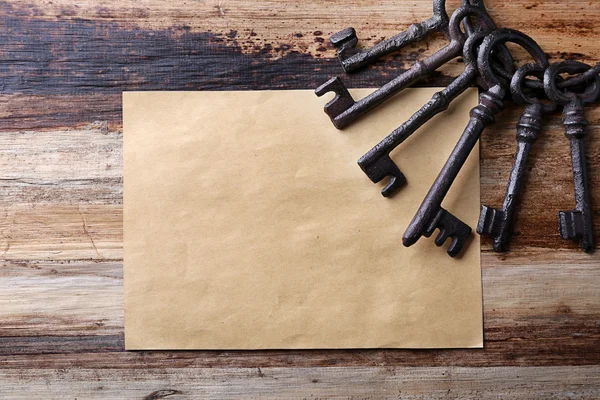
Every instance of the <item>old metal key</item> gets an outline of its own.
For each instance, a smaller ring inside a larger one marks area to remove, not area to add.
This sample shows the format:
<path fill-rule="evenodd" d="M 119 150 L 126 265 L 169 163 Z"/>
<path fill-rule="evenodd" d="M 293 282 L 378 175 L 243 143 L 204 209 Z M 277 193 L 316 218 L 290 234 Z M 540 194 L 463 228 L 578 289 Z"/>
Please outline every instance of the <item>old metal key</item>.
<path fill-rule="evenodd" d="M 471 233 L 471 228 L 466 224 L 443 208 L 441 204 L 484 129 L 495 122 L 495 115 L 502 110 L 506 91 L 507 83 L 496 76 L 491 67 L 491 52 L 500 44 L 511 42 L 518 44 L 530 53 L 537 65 L 544 69 L 548 66 L 548 62 L 543 51 L 533 39 L 520 32 L 508 29 L 501 29 L 493 32 L 485 38 L 479 50 L 478 57 L 478 66 L 483 82 L 490 88 L 481 95 L 479 105 L 472 109 L 470 113 L 471 118 L 461 137 L 422 203 L 403 236 L 403 245 L 410 246 L 416 243 L 422 235 L 431 236 L 436 229 L 440 230 L 435 242 L 437 246 L 441 246 L 449 238 L 453 238 L 447 252 L 452 258 L 460 252 Z"/>
<path fill-rule="evenodd" d="M 388 197 L 405 184 L 406 178 L 389 155 L 393 150 L 407 139 L 423 125 L 437 114 L 447 109 L 451 102 L 468 88 L 475 80 L 478 75 L 477 64 L 477 49 L 483 39 L 490 32 L 476 32 L 466 40 L 463 50 L 463 55 L 465 63 L 465 71 L 443 90 L 434 94 L 431 100 L 415 113 L 405 122 L 359 159 L 358 164 L 365 174 L 375 183 L 379 182 L 389 176 L 389 182 L 382 190 L 382 195 Z M 513 65 L 505 65 L 504 67 L 510 69 Z"/>
<path fill-rule="evenodd" d="M 509 240 L 512 223 L 519 193 L 521 189 L 525 174 L 527 160 L 530 150 L 542 127 L 542 115 L 551 112 L 556 108 L 556 103 L 543 103 L 538 99 L 525 95 L 523 89 L 525 85 L 525 78 L 530 75 L 534 75 L 543 80 L 544 69 L 535 64 L 526 64 L 517 70 L 511 82 L 511 91 L 513 99 L 519 104 L 527 105 L 517 125 L 517 150 L 510 176 L 502 208 L 498 209 L 482 205 L 477 231 L 481 235 L 489 235 L 493 237 L 493 247 L 495 252 L 502 252 L 506 250 L 506 245 Z"/>
<path fill-rule="evenodd" d="M 331 79 L 315 90 L 318 97 L 330 92 L 335 92 L 335 97 L 325 105 L 324 109 L 337 129 L 342 129 L 360 117 L 397 93 L 421 79 L 441 66 L 461 54 L 466 38 L 460 28 L 461 21 L 468 16 L 476 17 L 481 26 L 490 26 L 494 24 L 489 16 L 481 7 L 469 6 L 463 6 L 456 10 L 450 19 L 449 28 L 451 40 L 450 44 L 424 60 L 416 62 L 411 68 L 359 101 L 354 100 L 341 80 L 337 77 Z"/>
<path fill-rule="evenodd" d="M 443 32 L 448 36 L 448 30 L 449 18 L 445 8 L 446 0 L 433 0 L 433 16 L 424 21 L 410 25 L 408 29 L 388 39 L 383 41 L 368 49 L 361 51 L 355 48 L 358 42 L 355 29 L 350 27 L 338 32 L 331 36 L 330 40 L 333 45 L 338 48 L 338 57 L 345 72 L 351 72 L 361 68 L 394 51 L 421 40 L 430 33 L 435 32 Z"/>
<path fill-rule="evenodd" d="M 350 73 L 376 61 L 384 56 L 416 42 L 423 40 L 428 34 L 435 32 L 442 32 L 447 37 L 449 37 L 449 18 L 446 9 L 446 0 L 433 0 L 433 16 L 426 20 L 416 23 L 410 25 L 408 29 L 388 39 L 382 41 L 368 49 L 362 50 L 357 49 L 358 39 L 355 29 L 351 27 L 342 30 L 332 35 L 330 41 L 338 50 L 338 58 L 345 72 Z M 471 5 L 481 7 L 485 12 L 485 6 L 483 0 L 463 0 L 462 5 Z M 474 33 L 474 29 L 468 19 L 463 20 L 465 30 L 469 36 Z M 497 28 L 494 26 L 489 26 L 491 31 Z"/>
<path fill-rule="evenodd" d="M 576 205 L 575 209 L 571 211 L 559 211 L 559 226 L 561 238 L 565 240 L 578 240 L 581 248 L 586 252 L 592 252 L 595 247 L 593 232 L 592 219 L 584 143 L 588 122 L 584 113 L 584 105 L 595 101 L 600 94 L 600 78 L 596 74 L 593 80 L 589 81 L 588 85 L 583 93 L 577 93 L 567 90 L 558 90 L 557 85 L 557 77 L 562 73 L 582 73 L 590 69 L 589 65 L 573 61 L 567 61 L 554 64 L 547 69 L 544 78 L 544 88 L 549 98 L 558 103 L 564 105 L 563 114 L 563 123 L 565 127 L 565 133 L 570 142 Z"/>

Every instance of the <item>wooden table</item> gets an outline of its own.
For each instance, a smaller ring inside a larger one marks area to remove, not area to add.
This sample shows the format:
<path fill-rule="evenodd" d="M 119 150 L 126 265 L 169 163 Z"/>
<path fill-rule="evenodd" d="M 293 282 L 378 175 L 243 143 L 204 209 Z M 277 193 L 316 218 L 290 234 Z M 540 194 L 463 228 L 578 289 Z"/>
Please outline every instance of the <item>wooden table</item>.
<path fill-rule="evenodd" d="M 125 352 L 123 344 L 122 215 L 122 139 L 121 92 L 127 90 L 204 90 L 309 89 L 342 72 L 327 37 L 338 30 L 353 25 L 365 45 L 372 44 L 430 15 L 430 0 L 400 1 L 383 0 L 290 2 L 282 0 L 145 0 L 68 1 L 12 0 L 0 3 L 0 111 L 1 265 L 0 274 L 0 399 L 57 398 L 223 398 L 374 399 L 384 397 L 404 399 L 479 399 L 483 398 L 600 399 L 600 252 L 586 256 L 572 243 L 558 239 L 556 210 L 571 209 L 574 201 L 568 145 L 558 114 L 547 119 L 547 126 L 532 155 L 529 178 L 510 253 L 494 254 L 488 240 L 482 245 L 485 321 L 485 350 L 434 351 L 378 350 L 343 351 L 185 352 Z M 538 40 L 554 61 L 564 59 L 600 62 L 600 2 L 584 0 L 487 0 L 488 6 L 498 25 L 519 28 Z M 521 110 L 511 105 L 482 139 L 482 202 L 500 205 L 515 149 L 514 127 Z M 392 56 L 366 72 L 345 78 L 354 87 L 378 86 L 445 43 L 439 35 Z M 600 108 L 588 108 L 591 136 L 588 143 L 596 235 L 600 238 Z M 444 85 L 461 71 L 462 63 L 456 60 L 423 84 Z"/>

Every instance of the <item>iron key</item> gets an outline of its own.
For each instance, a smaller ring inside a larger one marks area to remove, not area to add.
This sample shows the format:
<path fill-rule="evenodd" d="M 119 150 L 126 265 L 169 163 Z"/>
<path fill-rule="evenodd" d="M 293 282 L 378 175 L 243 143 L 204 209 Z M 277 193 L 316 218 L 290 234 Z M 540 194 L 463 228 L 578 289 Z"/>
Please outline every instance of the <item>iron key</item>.
<path fill-rule="evenodd" d="M 354 71 L 363 67 L 392 52 L 419 41 L 432 32 L 443 32 L 448 36 L 448 30 L 449 18 L 445 8 L 446 0 L 433 0 L 433 16 L 424 21 L 410 25 L 408 29 L 363 51 L 359 51 L 356 47 L 358 40 L 355 29 L 350 27 L 338 32 L 331 36 L 330 40 L 333 45 L 338 48 L 338 57 L 343 68 L 346 73 Z"/>
<path fill-rule="evenodd" d="M 460 252 L 471 233 L 472 229 L 466 224 L 446 210 L 441 207 L 442 202 L 459 172 L 479 138 L 484 129 L 495 122 L 494 116 L 503 109 L 503 99 L 505 95 L 505 89 L 500 85 L 496 85 L 480 96 L 480 102 L 478 106 L 471 110 L 469 123 L 422 203 L 416 214 L 403 236 L 403 245 L 408 247 L 416 243 L 421 236 L 430 237 L 436 229 L 441 230 L 435 241 L 437 246 L 441 246 L 450 237 L 452 241 L 447 252 L 452 258 Z"/>
<path fill-rule="evenodd" d="M 330 41 L 334 47 L 338 48 L 338 58 L 345 72 L 349 73 L 362 68 L 369 64 L 373 63 L 384 56 L 414 43 L 421 41 L 429 34 L 435 32 L 442 32 L 447 37 L 449 37 L 449 18 L 446 9 L 446 0 L 433 0 L 433 16 L 426 20 L 416 23 L 410 25 L 408 29 L 388 39 L 382 41 L 368 49 L 362 50 L 357 49 L 358 39 L 355 29 L 351 27 L 342 30 L 334 34 L 330 37 Z M 462 5 L 471 5 L 481 7 L 485 12 L 485 5 L 483 0 L 463 0 Z M 475 31 L 468 18 L 463 21 L 466 31 L 469 36 Z M 491 31 L 497 28 L 493 25 L 488 27 Z"/>
<path fill-rule="evenodd" d="M 527 105 L 517 125 L 517 150 L 514 163 L 511 172 L 502 208 L 498 209 L 482 205 L 480 216 L 476 232 L 481 235 L 488 235 L 493 237 L 493 249 L 497 252 L 502 252 L 506 250 L 506 245 L 509 240 L 511 228 L 519 193 L 521 189 L 525 174 L 527 159 L 532 146 L 537 138 L 542 126 L 542 115 L 555 109 L 555 103 L 543 103 L 536 99 L 525 95 L 523 91 L 527 75 L 534 74 L 543 80 L 544 70 L 534 64 L 526 64 L 517 70 L 511 82 L 511 92 L 515 101 L 520 104 Z"/>
<path fill-rule="evenodd" d="M 449 28 L 451 42 L 447 46 L 424 60 L 416 62 L 411 68 L 359 101 L 354 100 L 339 77 L 332 78 L 314 91 L 318 97 L 330 92 L 335 92 L 334 98 L 325 105 L 324 110 L 329 116 L 336 128 L 341 130 L 369 111 L 378 106 L 391 97 L 429 74 L 461 53 L 466 39 L 460 28 L 461 21 L 468 16 L 475 16 L 489 25 L 493 24 L 489 16 L 481 7 L 463 6 L 456 10 L 450 19 Z"/>
<path fill-rule="evenodd" d="M 554 64 L 546 71 L 544 78 L 544 86 L 548 97 L 560 104 L 564 104 L 563 113 L 563 123 L 565 127 L 565 133 L 570 142 L 571 155 L 575 193 L 576 208 L 572 211 L 559 211 L 559 227 L 561 238 L 565 240 L 578 240 L 581 248 L 586 252 L 592 252 L 595 248 L 592 220 L 592 214 L 590 202 L 584 142 L 584 138 L 587 130 L 588 122 L 584 113 L 584 105 L 595 101 L 600 93 L 600 78 L 597 74 L 586 88 L 585 92 L 581 94 L 566 90 L 561 91 L 557 89 L 557 76 L 562 73 L 582 73 L 590 69 L 589 65 L 574 61 L 567 61 Z"/>

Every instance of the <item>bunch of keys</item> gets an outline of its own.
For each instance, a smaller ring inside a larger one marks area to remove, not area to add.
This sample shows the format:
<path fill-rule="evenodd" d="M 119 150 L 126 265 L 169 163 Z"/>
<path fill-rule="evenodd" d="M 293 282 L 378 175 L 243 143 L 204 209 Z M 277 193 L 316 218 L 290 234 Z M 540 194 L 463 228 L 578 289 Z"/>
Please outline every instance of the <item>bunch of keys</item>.
<path fill-rule="evenodd" d="M 566 240 L 577 240 L 584 251 L 589 252 L 595 250 L 584 146 L 584 140 L 587 124 L 584 113 L 584 105 L 594 102 L 600 95 L 600 64 L 592 67 L 583 63 L 568 61 L 551 65 L 544 52 L 534 40 L 521 32 L 510 29 L 497 29 L 482 1 L 467 0 L 448 18 L 443 0 L 434 0 L 434 16 L 426 21 L 411 25 L 409 29 L 369 49 L 360 51 L 356 49 L 357 39 L 354 29 L 349 28 L 333 35 L 331 41 L 338 49 L 338 56 L 345 72 L 355 71 L 391 52 L 422 39 L 429 33 L 435 31 L 444 32 L 451 42 L 446 47 L 412 67 L 362 100 L 355 101 L 339 78 L 333 78 L 315 90 L 318 97 L 333 90 L 335 97 L 325 105 L 325 111 L 338 129 L 342 129 L 405 88 L 415 83 L 452 59 L 462 55 L 465 63 L 465 71 L 416 112 L 404 123 L 358 160 L 358 165 L 374 183 L 389 179 L 382 191 L 383 196 L 390 197 L 406 183 L 406 178 L 389 155 L 397 147 L 434 116 L 446 110 L 453 100 L 475 83 L 482 89 L 479 104 L 471 110 L 469 123 L 405 232 L 402 239 L 404 246 L 411 246 L 423 236 L 430 237 L 437 229 L 436 245 L 441 246 L 451 239 L 447 252 L 452 258 L 460 253 L 472 232 L 469 226 L 442 207 L 442 202 L 483 131 L 495 122 L 495 115 L 503 110 L 505 98 L 511 97 L 514 102 L 525 107 L 517 127 L 517 150 L 502 208 L 482 207 L 477 227 L 478 234 L 492 236 L 494 250 L 498 252 L 506 251 L 520 191 L 524 183 L 527 157 L 542 127 L 542 116 L 562 106 L 565 132 L 570 141 L 575 191 L 575 210 L 559 212 L 559 229 L 561 237 Z M 506 46 L 507 41 L 519 45 L 530 55 L 533 61 L 515 70 L 512 57 Z M 564 72 L 572 75 L 568 80 L 561 77 Z"/>

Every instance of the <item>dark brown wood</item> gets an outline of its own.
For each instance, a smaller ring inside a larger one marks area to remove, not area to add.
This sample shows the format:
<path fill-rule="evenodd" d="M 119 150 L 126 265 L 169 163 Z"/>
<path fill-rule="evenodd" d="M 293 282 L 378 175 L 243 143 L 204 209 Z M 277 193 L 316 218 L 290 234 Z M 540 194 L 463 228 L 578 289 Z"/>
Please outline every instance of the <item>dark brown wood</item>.
<path fill-rule="evenodd" d="M 489 398 L 502 393 L 508 398 L 536 398 L 544 386 L 557 398 L 600 398 L 597 376 L 600 372 L 600 251 L 591 256 L 580 253 L 576 244 L 560 240 L 556 211 L 572 206 L 573 187 L 568 143 L 558 114 L 550 116 L 529 158 L 529 174 L 509 254 L 494 254 L 487 239 L 482 244 L 485 332 L 485 350 L 392 350 L 213 352 L 123 352 L 122 240 L 122 141 L 121 90 L 213 90 L 312 89 L 342 71 L 326 38 L 333 33 L 353 24 L 363 44 L 372 44 L 432 14 L 430 1 L 294 2 L 279 0 L 257 1 L 119 1 L 91 2 L 10 0 L 0 3 L 0 194 L 0 252 L 0 396 L 59 397 L 62 388 L 73 397 L 102 397 L 102 386 L 110 389 L 104 397 L 181 398 L 229 393 L 233 397 L 285 393 L 285 397 L 364 395 L 366 386 L 373 397 L 428 398 Z M 555 61 L 565 59 L 599 62 L 600 2 L 551 0 L 487 0 L 488 7 L 499 26 L 519 28 L 536 39 Z M 485 204 L 500 205 L 515 151 L 515 127 L 522 110 L 510 104 L 481 139 L 481 198 Z M 344 77 L 351 87 L 376 87 L 446 44 L 439 35 L 391 56 L 362 74 Z M 600 110 L 590 107 L 587 116 L 591 123 L 587 146 L 595 232 L 600 236 Z M 458 60 L 446 66 L 424 85 L 443 85 L 460 73 L 464 65 Z M 408 390 L 385 391 L 393 379 L 408 382 Z M 319 390 L 318 382 L 337 382 L 333 390 Z M 464 376 L 480 377 L 494 391 L 484 391 L 478 381 Z M 208 378 L 195 385 L 189 379 L 198 374 Z M 449 1 L 449 8 L 455 8 L 460 1 Z M 411 381 L 432 382 L 427 387 Z"/>

